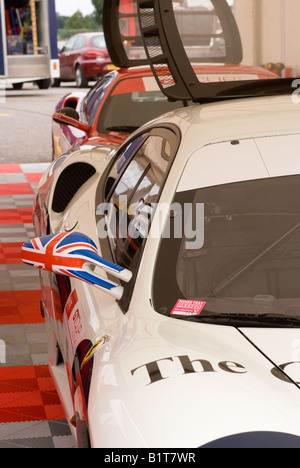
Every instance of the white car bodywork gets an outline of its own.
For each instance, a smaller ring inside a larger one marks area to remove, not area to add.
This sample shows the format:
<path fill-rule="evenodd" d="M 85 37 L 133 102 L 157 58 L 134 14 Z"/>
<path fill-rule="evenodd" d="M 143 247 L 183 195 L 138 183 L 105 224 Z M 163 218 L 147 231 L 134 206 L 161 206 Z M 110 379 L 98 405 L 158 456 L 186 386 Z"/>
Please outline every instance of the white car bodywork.
<path fill-rule="evenodd" d="M 77 279 L 71 279 L 73 301 L 69 299 L 61 320 L 57 320 L 57 302 L 53 288 L 53 274 L 42 272 L 42 290 L 48 333 L 50 368 L 69 421 L 76 412 L 86 421 L 92 447 L 170 447 L 195 448 L 211 444 L 240 445 L 264 446 L 285 443 L 300 447 L 300 332 L 298 328 L 248 328 L 188 322 L 159 314 L 152 306 L 153 278 L 163 226 L 176 191 L 242 181 L 295 174 L 300 174 L 300 107 L 292 102 L 292 96 L 269 98 L 258 98 L 192 106 L 162 117 L 146 125 L 143 130 L 174 124 L 181 132 L 181 142 L 159 200 L 162 209 L 155 214 L 139 267 L 128 311 L 124 314 L 118 301 L 104 292 Z M 85 233 L 98 245 L 100 254 L 104 255 L 96 232 L 95 201 L 99 182 L 109 162 L 116 155 L 100 147 L 85 147 L 58 159 L 50 168 L 41 181 L 35 211 L 35 229 L 38 236 L 45 235 L 45 208 L 47 208 L 52 233 L 72 230 Z M 78 191 L 61 214 L 50 211 L 57 180 L 65 167 L 80 161 L 91 164 L 97 171 Z M 93 354 L 93 364 L 87 402 L 79 384 L 72 394 L 71 371 L 78 342 L 86 339 L 97 345 Z M 57 364 L 57 342 L 65 361 Z M 77 430 L 71 425 L 75 439 Z M 237 140 L 240 144 L 230 144 Z"/>

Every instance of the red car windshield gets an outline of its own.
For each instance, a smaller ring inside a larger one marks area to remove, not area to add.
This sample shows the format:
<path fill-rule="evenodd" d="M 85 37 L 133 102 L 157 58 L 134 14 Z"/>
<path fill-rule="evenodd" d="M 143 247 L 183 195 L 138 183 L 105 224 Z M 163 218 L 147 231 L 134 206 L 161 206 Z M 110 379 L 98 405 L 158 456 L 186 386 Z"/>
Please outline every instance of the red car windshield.
<path fill-rule="evenodd" d="M 183 106 L 183 102 L 169 102 L 158 88 L 153 77 L 141 77 L 137 78 L 128 78 L 118 82 L 110 94 L 104 105 L 97 123 L 97 131 L 102 134 L 106 134 L 112 131 L 128 134 L 153 119 L 158 117 L 163 114 L 179 108 Z"/>

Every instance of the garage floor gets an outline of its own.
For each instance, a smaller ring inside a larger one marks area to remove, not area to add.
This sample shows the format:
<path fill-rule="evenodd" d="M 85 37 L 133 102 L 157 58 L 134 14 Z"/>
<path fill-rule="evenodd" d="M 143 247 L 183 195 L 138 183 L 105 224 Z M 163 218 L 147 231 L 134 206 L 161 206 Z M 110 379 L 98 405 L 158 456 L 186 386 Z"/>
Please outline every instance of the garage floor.
<path fill-rule="evenodd" d="M 32 209 L 36 186 L 48 164 L 6 164 L 0 166 L 0 448 L 70 448 L 75 445 L 48 370 L 45 325 L 40 313 L 40 293 L 38 272 L 22 264 L 20 257 L 20 249 L 24 241 L 34 236 L 32 221 Z"/>

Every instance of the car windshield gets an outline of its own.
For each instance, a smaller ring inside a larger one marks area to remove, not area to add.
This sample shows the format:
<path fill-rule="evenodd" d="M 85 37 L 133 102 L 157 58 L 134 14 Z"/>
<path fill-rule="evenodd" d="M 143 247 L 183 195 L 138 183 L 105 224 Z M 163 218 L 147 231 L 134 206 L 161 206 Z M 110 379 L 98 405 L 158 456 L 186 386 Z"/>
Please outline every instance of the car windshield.
<path fill-rule="evenodd" d="M 238 326 L 299 326 L 300 316 L 300 178 L 299 174 L 288 176 L 239 182 L 198 189 L 187 190 L 177 193 L 170 214 L 171 224 L 164 234 L 159 251 L 154 280 L 153 298 L 156 311 L 173 317 L 218 324 L 232 324 Z M 202 229 L 201 242 L 189 242 L 181 222 L 184 217 L 186 224 L 188 218 L 179 215 L 189 209 L 194 223 L 190 230 Z M 196 212 L 199 207 L 199 218 Z"/>
<path fill-rule="evenodd" d="M 173 110 L 181 108 L 183 106 L 182 102 L 170 102 L 162 93 L 157 86 L 153 77 L 144 77 L 134 78 L 128 78 L 120 81 L 115 87 L 106 101 L 98 121 L 97 129 L 99 133 L 106 134 L 115 131 L 120 133 L 129 134 L 151 120 Z"/>

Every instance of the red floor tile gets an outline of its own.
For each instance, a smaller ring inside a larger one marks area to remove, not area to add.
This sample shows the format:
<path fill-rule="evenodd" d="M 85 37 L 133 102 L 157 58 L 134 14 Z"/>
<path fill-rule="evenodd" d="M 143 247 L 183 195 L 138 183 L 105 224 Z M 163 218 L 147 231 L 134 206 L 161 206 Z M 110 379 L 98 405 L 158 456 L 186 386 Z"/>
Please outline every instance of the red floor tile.
<path fill-rule="evenodd" d="M 1 164 L 0 167 L 0 173 L 22 173 L 22 170 L 19 164 Z"/>
<path fill-rule="evenodd" d="M 0 422 L 3 423 L 40 420 L 59 420 L 65 418 L 64 413 L 57 394 L 47 366 L 26 366 L 24 367 L 0 368 Z"/>
<path fill-rule="evenodd" d="M 23 224 L 28 223 L 26 224 L 32 223 L 33 219 L 33 209 L 31 208 L 21 208 L 19 209 L 6 209 L 0 210 L 0 224 Z M 0 188 L 1 190 L 1 186 L 0 184 Z"/>
<path fill-rule="evenodd" d="M 26 324 L 35 323 L 44 323 L 44 319 L 41 315 L 40 310 L 41 290 L 35 291 L 0 291 L 0 325 Z"/>
<path fill-rule="evenodd" d="M 42 177 L 43 173 L 26 173 L 25 175 L 29 183 L 39 183 Z"/>
<path fill-rule="evenodd" d="M 65 416 L 47 365 L 37 366 L 6 367 L 0 365 L 0 423 L 7 423 L 29 421 L 64 420 Z M 0 325 L 14 325 L 44 323 L 44 319 L 41 315 L 40 310 L 41 291 L 0 291 Z M 20 184 L 0 184 L 0 197 L 5 196 L 33 194 L 34 192 L 30 184 L 39 182 L 42 174 L 38 173 L 25 173 L 28 183 Z M 22 209 L 0 210 L 0 224 L 32 224 L 32 209 Z M 21 263 L 20 255 L 22 243 L 13 243 L 0 243 L 0 265 Z M 22 173 L 22 168 L 17 164 L 1 164 L 0 173 L 5 174 Z"/>
<path fill-rule="evenodd" d="M 28 184 L 24 183 L 25 184 L 0 184 L 0 196 L 21 195 L 34 194 L 34 190 L 32 188 L 28 182 Z"/>
<path fill-rule="evenodd" d="M 22 408 L 17 407 L 13 408 L 3 408 L 1 405 L 0 410 L 0 419 L 1 423 L 12 423 L 17 422 L 34 421 L 39 420 L 37 421 L 47 420 L 44 408 L 41 406 L 35 407 L 31 406 L 26 408 Z"/>
<path fill-rule="evenodd" d="M 22 242 L 20 243 L 0 243 L 0 264 L 20 264 L 22 263 L 21 254 Z"/>

